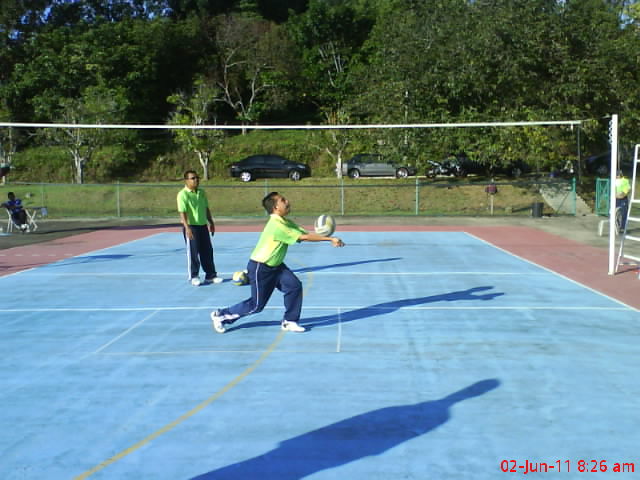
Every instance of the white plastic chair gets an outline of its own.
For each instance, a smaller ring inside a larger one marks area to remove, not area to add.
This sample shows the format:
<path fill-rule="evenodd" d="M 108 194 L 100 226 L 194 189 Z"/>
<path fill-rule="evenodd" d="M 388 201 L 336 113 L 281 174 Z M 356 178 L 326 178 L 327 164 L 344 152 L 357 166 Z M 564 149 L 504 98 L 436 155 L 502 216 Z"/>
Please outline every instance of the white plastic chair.
<path fill-rule="evenodd" d="M 46 207 L 23 207 L 24 211 L 26 212 L 26 216 L 27 222 L 26 221 L 27 228 L 23 230 L 15 221 L 12 216 L 10 211 L 5 208 L 8 216 L 7 233 L 11 233 L 14 229 L 23 233 L 35 232 L 39 228 L 36 220 L 39 214 L 41 218 L 47 216 L 47 211 Z"/>

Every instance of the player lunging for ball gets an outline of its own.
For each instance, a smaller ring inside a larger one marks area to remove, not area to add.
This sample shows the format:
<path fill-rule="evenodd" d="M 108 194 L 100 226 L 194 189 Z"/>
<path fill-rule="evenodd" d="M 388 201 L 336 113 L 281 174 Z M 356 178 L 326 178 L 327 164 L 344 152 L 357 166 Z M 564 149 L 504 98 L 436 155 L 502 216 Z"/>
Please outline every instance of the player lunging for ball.
<path fill-rule="evenodd" d="M 284 262 L 288 246 L 303 241 L 317 242 L 328 241 L 335 247 L 342 247 L 345 243 L 339 238 L 309 233 L 286 217 L 290 212 L 290 205 L 288 200 L 276 192 L 271 192 L 261 201 L 270 217 L 251 255 L 247 266 L 249 281 L 251 288 L 251 297 L 235 305 L 212 312 L 211 317 L 215 331 L 222 334 L 226 331 L 226 327 L 242 317 L 263 311 L 275 288 L 283 292 L 285 311 L 281 327 L 284 331 L 304 332 L 305 328 L 298 324 L 301 314 L 303 289 L 300 281 Z"/>

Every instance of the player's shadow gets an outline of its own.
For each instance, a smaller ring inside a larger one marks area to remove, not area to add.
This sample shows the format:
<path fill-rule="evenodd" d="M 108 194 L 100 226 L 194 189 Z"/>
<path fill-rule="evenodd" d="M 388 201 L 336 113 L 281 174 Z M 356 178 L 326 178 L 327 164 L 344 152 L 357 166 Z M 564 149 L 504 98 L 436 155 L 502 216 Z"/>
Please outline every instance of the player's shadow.
<path fill-rule="evenodd" d="M 95 263 L 106 262 L 129 259 L 135 255 L 129 254 L 100 254 L 98 255 L 94 255 L 80 256 L 71 258 L 52 264 L 45 266 L 48 268 L 52 268 L 63 267 L 71 265 L 86 264 Z"/>
<path fill-rule="evenodd" d="M 479 293 L 492 289 L 494 286 L 481 286 L 464 290 L 435 295 L 385 302 L 352 310 L 315 317 L 303 317 L 299 322 L 309 330 L 318 327 L 353 321 L 391 313 L 405 307 L 441 302 L 474 301 L 489 301 L 503 295 L 503 292 Z M 278 325 L 280 321 L 254 321 L 232 326 L 227 329 L 228 332 L 241 329 L 262 326 Z"/>
<path fill-rule="evenodd" d="M 481 286 L 464 290 L 429 296 L 385 302 L 374 305 L 347 311 L 336 314 L 301 319 L 300 323 L 309 329 L 317 327 L 349 322 L 380 315 L 385 315 L 396 311 L 402 308 L 426 304 L 441 302 L 474 301 L 489 301 L 505 294 L 501 292 L 479 293 L 492 289 L 492 286 Z"/>
<path fill-rule="evenodd" d="M 335 468 L 366 457 L 379 455 L 396 446 L 432 431 L 451 419 L 450 408 L 457 403 L 485 394 L 498 387 L 501 383 L 496 379 L 485 379 L 451 394 L 441 399 L 377 409 L 337 422 L 280 442 L 277 447 L 261 455 L 211 471 L 193 478 L 192 480 L 228 480 L 249 479 L 272 480 L 298 480 L 319 472 Z M 484 417 L 478 416 L 476 428 L 481 428 Z"/>
<path fill-rule="evenodd" d="M 299 269 L 293 269 L 292 271 L 296 273 L 305 273 L 334 268 L 346 267 L 365 264 L 371 263 L 386 262 L 401 260 L 403 257 L 392 257 L 388 258 L 368 260 L 349 262 L 333 264 L 318 266 L 301 268 Z"/>

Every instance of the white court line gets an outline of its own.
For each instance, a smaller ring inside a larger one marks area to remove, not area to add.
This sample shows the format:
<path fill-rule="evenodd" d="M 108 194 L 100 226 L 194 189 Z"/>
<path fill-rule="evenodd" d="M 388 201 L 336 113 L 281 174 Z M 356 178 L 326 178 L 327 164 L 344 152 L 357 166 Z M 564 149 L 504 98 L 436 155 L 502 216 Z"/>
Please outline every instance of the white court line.
<path fill-rule="evenodd" d="M 59 260 L 47 265 L 54 265 L 59 264 L 70 258 L 78 258 L 99 252 L 109 251 L 110 249 L 119 248 L 125 245 L 153 237 L 161 233 L 157 233 L 148 236 L 132 240 L 100 249 L 75 255 L 68 254 L 64 254 L 67 258 Z M 28 272 L 33 272 L 45 266 L 41 265 L 30 268 L 13 272 L 7 275 L 3 275 L 0 279 L 12 277 L 12 276 L 24 274 Z"/>
<path fill-rule="evenodd" d="M 303 310 L 387 310 L 391 311 L 400 310 L 485 310 L 511 310 L 578 311 L 620 311 L 635 310 L 634 308 L 621 304 L 624 306 L 616 307 L 560 306 L 534 306 L 528 305 L 506 306 L 414 306 L 388 307 L 361 305 L 349 306 L 303 306 Z M 173 306 L 171 307 L 62 307 L 40 308 L 22 308 L 0 309 L 0 313 L 26 313 L 49 312 L 117 312 L 158 311 L 212 310 L 216 307 L 206 306 Z M 265 310 L 283 310 L 285 307 L 266 307 Z"/>
<path fill-rule="evenodd" d="M 640 311 L 636 308 L 628 305 L 623 302 L 581 283 L 551 269 L 540 265 L 536 263 L 491 243 L 468 232 L 464 232 L 465 234 L 478 240 L 513 257 L 535 266 L 562 278 L 576 285 L 578 285 L 590 291 L 621 305 L 624 305 L 635 311 Z"/>
<path fill-rule="evenodd" d="M 147 320 L 154 316 L 157 312 L 153 312 L 117 336 L 93 352 L 93 354 L 97 354 L 101 353 L 101 351 L 105 349 L 123 337 L 143 323 Z"/>
<path fill-rule="evenodd" d="M 345 276 L 353 275 L 356 276 L 392 276 L 396 277 L 401 276 L 430 276 L 453 275 L 480 275 L 485 276 L 489 275 L 500 276 L 542 276 L 555 275 L 555 272 L 498 272 L 476 271 L 449 271 L 427 272 L 347 272 L 343 271 L 339 272 L 323 271 L 314 272 L 310 271 L 297 272 L 293 273 L 302 274 L 310 274 L 322 276 L 332 275 Z M 50 276 L 107 277 L 130 276 L 141 276 L 145 277 L 164 276 L 184 276 L 184 273 L 172 272 L 105 272 L 101 273 L 95 272 L 76 273 L 72 272 L 54 272 L 45 271 L 38 272 L 37 276 L 45 277 Z M 234 272 L 218 272 L 218 274 L 231 276 Z"/>

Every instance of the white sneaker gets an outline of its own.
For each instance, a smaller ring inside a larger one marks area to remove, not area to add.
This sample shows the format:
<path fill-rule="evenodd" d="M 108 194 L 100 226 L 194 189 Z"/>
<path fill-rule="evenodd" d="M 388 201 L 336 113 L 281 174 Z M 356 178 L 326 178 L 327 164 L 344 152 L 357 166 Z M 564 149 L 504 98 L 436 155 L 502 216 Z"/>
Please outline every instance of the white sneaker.
<path fill-rule="evenodd" d="M 212 322 L 214 330 L 218 333 L 225 333 L 226 329 L 223 322 L 223 317 L 221 316 L 220 315 L 218 310 L 211 312 L 211 315 L 210 315 Z"/>
<path fill-rule="evenodd" d="M 194 286 L 199 286 L 201 285 L 201 281 L 200 281 L 199 277 L 195 277 L 191 279 L 191 284 Z"/>
<path fill-rule="evenodd" d="M 294 332 L 298 332 L 298 333 L 307 331 L 307 330 L 296 322 L 290 321 L 283 321 L 281 325 L 282 330 L 287 331 Z"/>
<path fill-rule="evenodd" d="M 217 276 L 210 279 L 205 279 L 204 283 L 205 285 L 213 283 L 214 284 L 219 284 L 223 282 L 223 278 Z"/>

